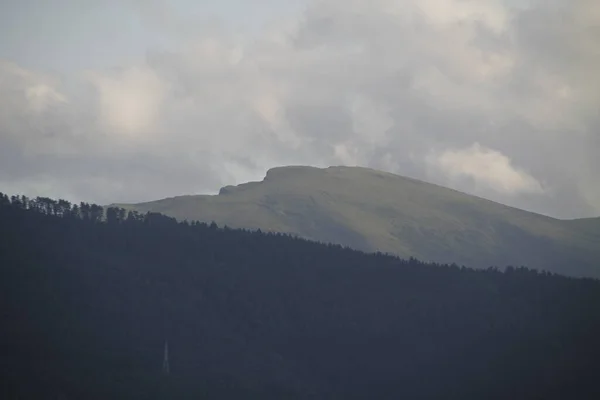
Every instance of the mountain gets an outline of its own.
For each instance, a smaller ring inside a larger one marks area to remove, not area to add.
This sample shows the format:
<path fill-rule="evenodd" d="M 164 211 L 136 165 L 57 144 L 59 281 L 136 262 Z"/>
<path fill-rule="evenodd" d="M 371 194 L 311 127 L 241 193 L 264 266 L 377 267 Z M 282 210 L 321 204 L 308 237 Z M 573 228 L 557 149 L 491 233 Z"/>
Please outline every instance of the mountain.
<path fill-rule="evenodd" d="M 435 262 L 452 262 L 473 267 L 520 265 L 576 276 L 600 276 L 600 240 L 592 222 L 560 220 L 510 207 L 433 184 L 367 168 L 353 167 L 331 167 L 323 169 L 311 167 L 291 166 L 274 168 L 268 171 L 263 181 L 223 187 L 218 195 L 201 195 L 181 196 L 137 204 L 118 204 L 119 207 L 140 212 L 158 212 L 183 220 L 214 221 L 221 226 L 256 229 L 294 234 L 307 239 L 344 245 L 369 252 L 378 251 Z"/>
<path fill-rule="evenodd" d="M 596 237 L 600 244 L 600 217 L 597 218 L 586 218 L 570 220 L 565 222 L 569 225 L 576 229 L 584 231 Z"/>

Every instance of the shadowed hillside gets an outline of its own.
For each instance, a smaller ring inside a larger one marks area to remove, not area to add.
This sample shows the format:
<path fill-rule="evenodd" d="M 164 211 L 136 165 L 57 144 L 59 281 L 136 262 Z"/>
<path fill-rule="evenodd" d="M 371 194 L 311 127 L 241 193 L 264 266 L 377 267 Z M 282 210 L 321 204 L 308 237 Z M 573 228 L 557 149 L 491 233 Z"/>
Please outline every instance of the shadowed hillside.
<path fill-rule="evenodd" d="M 520 268 L 473 270 L 452 265 L 435 265 L 378 254 L 371 255 L 333 245 L 323 245 L 282 235 L 217 228 L 214 224 L 182 223 L 158 214 L 141 215 L 87 204 L 73 205 L 63 201 L 0 197 L 0 399 L 364 399 L 515 399 L 598 399 L 597 366 L 600 355 L 600 284 L 597 280 L 569 278 Z M 169 375 L 162 371 L 164 341 L 169 340 Z"/>
<path fill-rule="evenodd" d="M 586 232 L 593 237 L 600 243 L 600 218 L 581 218 L 583 219 L 578 219 L 566 221 L 564 222 L 571 228 Z"/>
<path fill-rule="evenodd" d="M 529 266 L 577 276 L 600 276 L 600 238 L 585 225 L 563 221 L 513 208 L 443 187 L 371 169 L 355 167 L 332 167 L 324 169 L 309 167 L 282 167 L 269 170 L 263 181 L 223 187 L 218 195 L 183 196 L 133 205 L 118 205 L 129 210 L 160 212 L 182 220 L 212 221 L 232 227 L 291 233 L 308 239 L 346 245 L 360 250 L 390 252 L 404 257 L 413 256 L 427 261 L 446 262 L 451 261 L 474 267 L 515 264 Z"/>

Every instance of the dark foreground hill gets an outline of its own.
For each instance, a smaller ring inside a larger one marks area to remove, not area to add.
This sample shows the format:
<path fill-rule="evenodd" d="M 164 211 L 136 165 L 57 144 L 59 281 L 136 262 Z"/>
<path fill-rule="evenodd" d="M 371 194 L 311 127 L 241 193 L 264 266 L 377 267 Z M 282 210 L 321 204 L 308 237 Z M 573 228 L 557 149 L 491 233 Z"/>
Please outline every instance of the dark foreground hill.
<path fill-rule="evenodd" d="M 283 167 L 269 170 L 264 181 L 224 187 L 218 195 L 182 196 L 133 205 L 118 205 L 130 210 L 158 212 L 183 220 L 214 221 L 221 226 L 290 233 L 309 239 L 329 243 L 337 243 L 368 252 L 379 251 L 436 262 L 454 262 L 476 268 L 485 268 L 490 265 L 502 266 L 516 264 L 574 276 L 600 276 L 600 222 L 591 220 L 564 221 L 510 207 L 443 187 L 371 169 L 354 167 L 332 167 L 323 169 L 308 167 Z"/>
<path fill-rule="evenodd" d="M 594 280 L 569 278 L 520 268 L 476 270 L 363 253 L 333 245 L 322 245 L 277 234 L 266 234 L 218 228 L 214 225 L 178 223 L 162 215 L 125 215 L 117 210 L 107 210 L 107 222 L 101 222 L 102 209 L 84 204 L 78 207 L 45 199 L 24 202 L 0 196 L 0 399 L 566 399 L 599 399 L 600 393 L 597 377 L 600 355 L 600 283 Z M 170 375 L 162 373 L 164 341 L 169 340 Z"/>

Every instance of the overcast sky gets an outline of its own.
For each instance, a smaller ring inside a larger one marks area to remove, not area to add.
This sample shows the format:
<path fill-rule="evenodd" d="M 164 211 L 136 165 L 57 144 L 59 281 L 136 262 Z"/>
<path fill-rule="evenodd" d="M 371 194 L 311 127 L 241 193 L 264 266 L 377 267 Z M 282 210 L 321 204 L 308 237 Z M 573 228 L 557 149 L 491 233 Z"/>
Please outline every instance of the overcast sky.
<path fill-rule="evenodd" d="M 562 218 L 600 215 L 600 9 L 597 0 L 271 0 L 3 0 L 0 5 L 0 191 L 106 203 L 144 201 L 182 194 L 215 193 L 221 186 L 262 179 L 267 169 L 279 165 L 354 165 L 367 166 L 429 181 L 526 209 Z"/>

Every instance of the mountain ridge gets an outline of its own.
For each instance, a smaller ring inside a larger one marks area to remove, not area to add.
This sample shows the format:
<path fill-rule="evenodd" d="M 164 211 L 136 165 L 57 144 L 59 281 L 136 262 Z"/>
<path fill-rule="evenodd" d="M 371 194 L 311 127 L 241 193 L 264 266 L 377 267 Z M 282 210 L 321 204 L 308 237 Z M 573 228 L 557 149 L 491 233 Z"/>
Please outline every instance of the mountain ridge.
<path fill-rule="evenodd" d="M 214 195 L 202 195 L 204 194 L 172 196 L 167 198 L 172 198 L 192 196 L 217 196 L 225 193 L 232 189 L 236 189 L 246 185 L 259 184 L 264 182 L 271 176 L 275 174 L 279 171 L 291 170 L 296 169 L 300 170 L 305 168 L 319 170 L 342 169 L 351 169 L 367 171 L 379 175 L 386 175 L 417 183 L 433 186 L 460 194 L 469 196 L 475 198 L 517 211 L 524 212 L 559 221 L 575 221 L 596 220 L 600 221 L 600 217 L 575 218 L 569 219 L 558 218 L 553 216 L 534 211 L 527 210 L 512 206 L 493 200 L 473 194 L 468 193 L 438 184 L 419 179 L 367 167 L 357 166 L 335 165 L 322 168 L 310 166 L 293 165 L 287 166 L 279 166 L 268 169 L 263 180 L 257 181 L 250 181 L 235 185 L 227 185 L 220 188 L 218 194 Z"/>
<path fill-rule="evenodd" d="M 547 267 L 556 272 L 565 272 L 564 264 L 578 263 L 579 271 L 568 269 L 567 273 L 578 275 L 600 275 L 600 268 L 594 260 L 600 259 L 600 240 L 595 233 L 593 221 L 573 222 L 523 210 L 486 199 L 415 179 L 368 168 L 339 166 L 323 168 L 300 166 L 286 166 L 269 169 L 263 180 L 222 187 L 217 195 L 188 195 L 135 204 L 115 204 L 120 207 L 141 212 L 159 212 L 183 220 L 211 221 L 234 228 L 257 229 L 295 234 L 308 239 L 345 245 L 369 252 L 379 251 L 437 262 L 455 262 L 469 266 L 502 265 L 524 265 L 535 268 Z"/>

